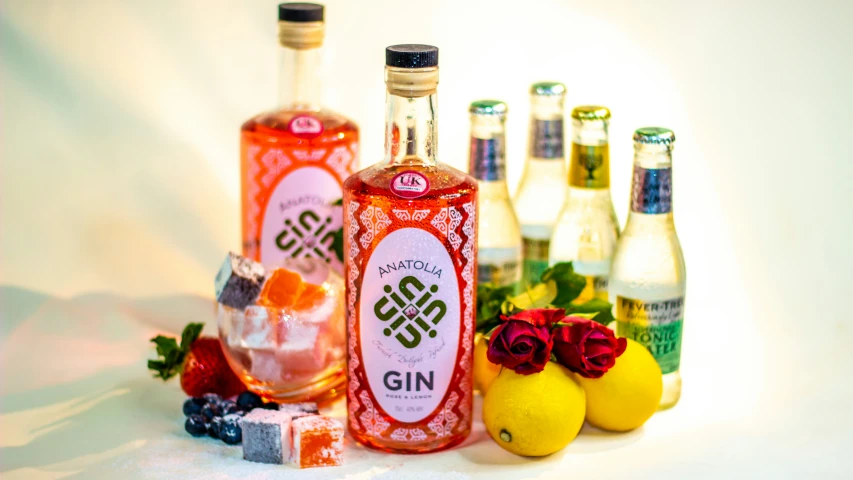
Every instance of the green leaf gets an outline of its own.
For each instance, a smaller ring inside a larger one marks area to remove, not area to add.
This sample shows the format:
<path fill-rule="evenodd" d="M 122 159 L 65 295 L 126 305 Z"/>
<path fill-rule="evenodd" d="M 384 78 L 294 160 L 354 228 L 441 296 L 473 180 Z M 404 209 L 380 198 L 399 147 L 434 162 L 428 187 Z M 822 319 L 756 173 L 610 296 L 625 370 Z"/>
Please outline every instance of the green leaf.
<path fill-rule="evenodd" d="M 163 372 L 167 370 L 165 362 L 158 360 L 148 360 L 147 365 L 149 369 L 155 371 L 154 378 L 161 378 L 164 380 L 168 379 L 163 376 Z"/>
<path fill-rule="evenodd" d="M 340 262 L 344 262 L 344 251 L 343 232 L 343 228 L 333 231 L 333 240 L 331 248 L 335 253 Z"/>
<path fill-rule="evenodd" d="M 484 283 L 477 286 L 477 306 L 476 311 L 477 315 L 476 322 L 477 325 L 476 330 L 481 333 L 489 331 L 501 323 L 500 317 L 503 304 L 516 287 L 512 285 L 502 287 L 498 287 L 489 283 Z"/>
<path fill-rule="evenodd" d="M 615 320 L 612 314 L 612 304 L 606 301 L 599 299 L 592 299 L 582 304 L 569 306 L 566 311 L 567 315 L 576 315 L 590 318 L 598 323 L 607 326 Z M 588 317 L 587 315 L 593 315 L 592 317 Z"/>
<path fill-rule="evenodd" d="M 162 356 L 163 357 L 167 356 L 170 351 L 175 350 L 179 350 L 179 347 L 175 339 L 175 338 L 159 335 L 150 340 L 155 343 L 158 356 Z"/>
<path fill-rule="evenodd" d="M 551 303 L 554 307 L 561 308 L 570 308 L 571 302 L 577 298 L 586 286 L 586 278 L 574 272 L 571 262 L 562 262 L 554 265 L 545 270 L 541 277 L 541 282 L 546 283 L 553 281 L 556 287 L 557 294 Z"/>
<path fill-rule="evenodd" d="M 331 203 L 331 206 L 343 206 L 343 200 L 344 199 L 340 198 Z"/>
<path fill-rule="evenodd" d="M 184 352 L 188 352 L 191 344 L 198 338 L 204 326 L 204 323 L 189 323 L 185 328 L 182 333 L 181 344 L 181 350 Z"/>
<path fill-rule="evenodd" d="M 147 367 L 154 372 L 155 378 L 160 378 L 166 380 L 180 373 L 183 366 L 183 362 L 192 344 L 199 336 L 204 326 L 204 323 L 191 323 L 187 325 L 182 333 L 180 347 L 175 338 L 167 337 L 159 335 L 151 339 L 151 343 L 155 343 L 158 359 L 147 361 Z"/>

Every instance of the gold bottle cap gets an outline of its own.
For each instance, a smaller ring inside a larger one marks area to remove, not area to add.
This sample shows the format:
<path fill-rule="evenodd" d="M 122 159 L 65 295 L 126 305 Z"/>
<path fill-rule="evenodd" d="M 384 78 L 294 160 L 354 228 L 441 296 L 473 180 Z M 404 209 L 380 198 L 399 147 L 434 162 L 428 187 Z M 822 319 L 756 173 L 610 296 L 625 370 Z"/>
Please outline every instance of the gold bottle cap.
<path fill-rule="evenodd" d="M 633 140 L 636 144 L 649 145 L 663 145 L 668 147 L 675 143 L 675 136 L 673 131 L 669 129 L 660 127 L 643 127 L 636 130 L 633 136 Z"/>
<path fill-rule="evenodd" d="M 576 107 L 572 110 L 571 117 L 576 120 L 583 121 L 602 121 L 609 120 L 611 115 L 610 111 L 607 107 L 588 105 L 586 106 L 580 106 Z"/>
<path fill-rule="evenodd" d="M 563 96 L 566 92 L 566 88 L 564 84 L 557 82 L 537 82 L 532 85 L 530 91 L 530 95 L 543 96 Z"/>

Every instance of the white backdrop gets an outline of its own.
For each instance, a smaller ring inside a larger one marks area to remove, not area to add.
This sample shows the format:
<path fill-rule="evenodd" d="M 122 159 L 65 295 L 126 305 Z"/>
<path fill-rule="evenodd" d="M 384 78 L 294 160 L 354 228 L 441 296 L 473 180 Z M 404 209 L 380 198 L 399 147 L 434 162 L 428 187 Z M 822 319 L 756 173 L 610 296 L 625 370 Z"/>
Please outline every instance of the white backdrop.
<path fill-rule="evenodd" d="M 789 450 L 766 452 L 753 460 L 799 462 L 805 472 L 815 457 L 801 454 L 805 444 L 814 455 L 830 455 L 850 444 L 851 415 L 832 417 L 851 402 L 849 342 L 853 339 L 844 301 L 853 286 L 853 256 L 850 252 L 853 104 L 853 2 L 731 1 L 432 1 L 328 0 L 325 103 L 362 125 L 362 167 L 381 159 L 384 115 L 383 47 L 397 43 L 430 43 L 440 46 L 439 127 L 441 161 L 466 168 L 469 101 L 489 96 L 509 102 L 509 181 L 515 189 L 526 152 L 528 84 L 552 78 L 568 85 L 567 106 L 595 102 L 612 108 L 611 167 L 614 204 L 623 223 L 628 205 L 633 129 L 650 124 L 671 127 L 677 134 L 674 168 L 676 222 L 688 265 L 687 317 L 684 342 L 685 400 L 696 415 L 711 415 L 720 435 L 710 436 L 709 455 L 737 455 L 735 438 L 765 439 L 797 435 Z M 65 298 L 101 290 L 136 299 L 188 293 L 212 296 L 212 278 L 227 249 L 239 248 L 239 180 L 238 133 L 240 122 L 275 104 L 277 74 L 276 1 L 6 1 L 0 8 L 0 49 L 2 195 L 0 283 L 20 288 L 3 290 L 7 306 L 30 290 Z"/>

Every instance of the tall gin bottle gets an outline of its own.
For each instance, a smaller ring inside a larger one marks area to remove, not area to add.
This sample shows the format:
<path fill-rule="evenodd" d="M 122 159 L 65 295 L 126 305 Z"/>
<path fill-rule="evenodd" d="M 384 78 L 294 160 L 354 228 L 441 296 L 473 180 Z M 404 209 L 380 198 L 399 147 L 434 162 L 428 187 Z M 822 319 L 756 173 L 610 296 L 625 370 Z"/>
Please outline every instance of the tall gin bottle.
<path fill-rule="evenodd" d="M 574 302 L 582 303 L 595 298 L 607 300 L 608 275 L 618 236 L 618 225 L 611 199 L 610 188 L 608 126 L 610 115 L 608 108 L 596 106 L 579 106 L 572 111 L 572 146 L 569 169 L 567 197 L 552 237 L 550 247 L 550 262 L 572 261 L 575 272 L 587 277 L 587 286 Z"/>
<path fill-rule="evenodd" d="M 504 286 L 517 283 L 521 278 L 522 246 L 520 227 L 511 203 L 506 181 L 505 144 L 505 122 L 507 107 L 505 103 L 494 100 L 481 100 L 471 103 L 469 110 L 471 117 L 471 131 L 469 161 L 469 172 L 479 183 L 478 278 L 478 283 L 490 283 L 497 286 Z"/>
<path fill-rule="evenodd" d="M 353 437 L 362 444 L 385 451 L 409 453 L 431 452 L 461 443 L 470 432 L 472 419 L 472 361 L 476 283 L 477 233 L 477 180 L 437 161 L 436 89 L 438 81 L 438 48 L 425 45 L 396 45 L 386 49 L 386 147 L 384 161 L 352 175 L 344 184 L 344 197 L 348 340 L 348 426 Z"/>
<path fill-rule="evenodd" d="M 320 85 L 319 80 L 320 53 L 324 35 L 324 10 L 322 5 L 306 3 L 285 3 L 278 6 L 280 54 L 279 106 L 272 111 L 255 116 L 241 126 L 241 182 L 243 254 L 267 264 L 276 264 L 288 257 L 314 257 L 324 259 L 341 273 L 343 266 L 331 249 L 335 231 L 342 227 L 342 208 L 331 205 L 341 198 L 343 181 L 357 168 L 358 128 L 353 122 L 341 115 L 320 106 Z"/>
<path fill-rule="evenodd" d="M 563 84 L 554 82 L 540 82 L 531 86 L 531 111 L 529 141 L 529 152 L 515 200 L 515 207 L 521 226 L 523 241 L 523 284 L 536 283 L 548 265 L 550 239 L 566 195 L 564 137 L 564 115 L 563 106 L 566 88 Z"/>
<path fill-rule="evenodd" d="M 672 196 L 671 154 L 675 139 L 673 132 L 665 128 L 650 127 L 638 129 L 634 135 L 635 152 L 630 207 L 627 223 L 618 243 L 611 269 L 609 295 L 617 322 L 617 334 L 638 341 L 649 349 L 659 364 L 663 374 L 664 388 L 660 408 L 669 408 L 677 403 L 681 390 L 681 377 L 679 372 L 686 279 L 684 259 L 673 221 Z"/>

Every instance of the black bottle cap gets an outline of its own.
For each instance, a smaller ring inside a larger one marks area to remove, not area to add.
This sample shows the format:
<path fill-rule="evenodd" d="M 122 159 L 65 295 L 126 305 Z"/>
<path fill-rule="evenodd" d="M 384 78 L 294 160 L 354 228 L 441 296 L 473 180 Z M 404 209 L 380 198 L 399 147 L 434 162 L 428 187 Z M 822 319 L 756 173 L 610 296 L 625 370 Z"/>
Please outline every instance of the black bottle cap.
<path fill-rule="evenodd" d="M 404 44 L 390 46 L 386 48 L 386 66 L 402 68 L 421 68 L 436 67 L 438 64 L 438 48 L 434 46 L 418 44 Z"/>
<path fill-rule="evenodd" d="M 279 12 L 278 16 L 280 21 L 297 22 L 319 22 L 324 20 L 324 6 L 319 4 L 311 3 L 283 3 L 279 5 Z"/>

